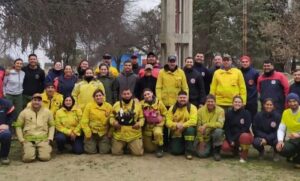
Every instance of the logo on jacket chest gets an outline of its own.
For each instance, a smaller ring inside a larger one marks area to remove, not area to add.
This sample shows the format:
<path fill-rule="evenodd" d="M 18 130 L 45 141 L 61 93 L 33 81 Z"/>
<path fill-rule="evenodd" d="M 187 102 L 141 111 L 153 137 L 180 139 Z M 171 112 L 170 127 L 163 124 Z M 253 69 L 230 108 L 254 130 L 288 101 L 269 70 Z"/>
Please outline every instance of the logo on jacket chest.
<path fill-rule="evenodd" d="M 275 121 L 272 121 L 270 125 L 271 125 L 272 128 L 275 128 L 277 125 Z"/>
<path fill-rule="evenodd" d="M 205 75 L 205 72 L 203 72 L 201 73 L 202 77 L 205 77 L 206 73 Z"/>
<path fill-rule="evenodd" d="M 190 78 L 190 83 L 193 84 L 195 84 L 196 80 L 197 79 L 193 78 L 191 80 Z"/>
<path fill-rule="evenodd" d="M 240 124 L 244 125 L 245 123 L 245 122 L 244 118 L 241 118 L 240 120 Z"/>
<path fill-rule="evenodd" d="M 248 84 L 252 86 L 253 84 L 254 86 L 254 79 L 253 81 L 252 79 L 248 81 Z"/>
<path fill-rule="evenodd" d="M 277 84 L 276 83 L 276 80 L 272 80 L 271 83 L 273 85 Z"/>
<path fill-rule="evenodd" d="M 40 78 L 39 74 L 35 74 L 35 79 L 39 79 Z"/>

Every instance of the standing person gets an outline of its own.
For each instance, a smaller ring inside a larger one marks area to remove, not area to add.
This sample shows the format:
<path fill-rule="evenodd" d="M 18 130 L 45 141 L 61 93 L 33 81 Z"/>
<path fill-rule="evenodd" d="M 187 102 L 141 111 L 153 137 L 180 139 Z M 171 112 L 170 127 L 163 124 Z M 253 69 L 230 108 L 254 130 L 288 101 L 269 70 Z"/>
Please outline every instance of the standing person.
<path fill-rule="evenodd" d="M 110 54 L 106 53 L 105 53 L 102 58 L 101 64 L 102 63 L 104 63 L 108 65 L 109 69 L 109 73 L 112 77 L 117 78 L 119 75 L 119 73 L 117 69 L 111 65 L 112 63 L 112 56 Z M 95 70 L 95 74 L 99 74 L 100 70 L 99 71 L 99 67 Z"/>
<path fill-rule="evenodd" d="M 115 78 L 110 75 L 109 72 L 109 66 L 107 64 L 103 63 L 102 62 L 99 66 L 99 70 L 100 70 L 99 74 L 97 76 L 98 80 L 100 80 L 104 86 L 106 94 L 105 96 L 108 103 L 112 104 L 116 102 L 116 98 L 113 96 L 117 94 L 116 91 L 117 91 L 116 88 Z"/>
<path fill-rule="evenodd" d="M 143 131 L 143 142 L 144 148 L 146 152 L 152 152 L 156 151 L 156 156 L 159 158 L 163 156 L 163 127 L 165 123 L 165 118 L 167 114 L 167 110 L 163 103 L 156 99 L 154 95 L 152 90 L 148 89 L 144 89 L 144 96 L 143 94 L 144 99 L 141 103 L 144 116 L 145 120 L 145 123 Z"/>
<path fill-rule="evenodd" d="M 60 61 L 56 61 L 55 63 L 54 61 L 54 65 L 53 68 L 52 68 L 49 70 L 45 80 L 46 85 L 48 83 L 53 83 L 54 79 L 57 77 L 61 76 L 63 73 L 62 67 L 62 63 Z"/>
<path fill-rule="evenodd" d="M 97 149 L 101 154 L 108 154 L 111 150 L 111 134 L 109 122 L 110 115 L 112 112 L 112 106 L 104 100 L 104 94 L 100 89 L 96 89 L 93 94 L 93 101 L 87 104 L 84 110 L 82 119 L 81 120 L 81 126 L 84 133 L 84 151 L 90 154 L 94 154 L 97 153 Z"/>
<path fill-rule="evenodd" d="M 256 115 L 258 107 L 258 102 L 257 104 L 258 99 L 257 84 L 257 80 L 259 76 L 259 72 L 251 66 L 251 61 L 250 57 L 246 56 L 242 56 L 240 59 L 241 63 L 241 70 L 243 74 L 246 86 L 247 92 L 247 104 L 245 105 L 245 109 L 247 109 L 251 114 L 253 119 L 255 115 Z"/>
<path fill-rule="evenodd" d="M 12 102 L 15 107 L 15 111 L 16 115 L 20 115 L 18 114 L 22 111 L 23 105 L 23 101 L 22 97 L 23 89 L 23 83 L 25 75 L 24 71 L 22 71 L 23 64 L 23 60 L 21 59 L 16 59 L 14 62 L 14 64 L 13 69 L 10 70 L 8 75 L 5 76 L 4 83 L 4 93 L 6 98 Z"/>
<path fill-rule="evenodd" d="M 53 116 L 54 118 L 56 113 L 61 107 L 63 102 L 63 96 L 61 94 L 57 93 L 53 84 L 54 83 L 47 83 L 45 87 L 45 91 L 41 94 L 42 98 L 42 106 L 48 109 L 52 112 Z"/>
<path fill-rule="evenodd" d="M 15 117 L 16 115 L 14 111 L 15 109 L 13 105 L 9 100 L 2 98 L 0 98 L 0 147 L 1 145 L 0 154 L 0 160 L 1 164 L 6 165 L 7 165 L 11 162 L 10 161 L 8 157 L 10 151 L 11 143 L 11 139 L 12 135 L 10 129 L 12 122 L 15 121 Z"/>
<path fill-rule="evenodd" d="M 232 100 L 234 96 L 238 95 L 242 97 L 244 103 L 246 103 L 246 95 L 247 97 L 246 87 L 244 79 L 242 72 L 238 69 L 232 67 L 232 62 L 231 57 L 228 56 L 223 58 L 223 68 L 216 71 L 215 71 L 211 85 L 210 94 L 214 95 L 216 97 L 216 101 L 217 105 L 221 106 L 224 110 L 226 113 L 232 106 Z"/>
<path fill-rule="evenodd" d="M 212 68 L 210 69 L 209 70 L 211 78 L 214 76 L 215 71 L 221 68 L 223 63 L 223 59 L 221 55 L 216 55 L 213 60 L 213 64 L 214 64 Z"/>
<path fill-rule="evenodd" d="M 30 162 L 34 161 L 38 157 L 42 161 L 49 161 L 51 158 L 52 146 L 51 148 L 50 144 L 53 140 L 55 129 L 55 125 L 52 114 L 47 108 L 42 108 L 42 97 L 39 93 L 35 93 L 32 97 L 32 99 L 30 107 L 24 109 L 20 114 L 16 123 L 15 122 L 16 131 L 18 139 L 22 145 L 23 149 L 23 159 L 22 157 L 23 162 Z"/>
<path fill-rule="evenodd" d="M 151 64 L 153 67 L 152 73 L 153 77 L 157 78 L 160 70 L 160 66 L 157 60 L 157 55 L 155 53 L 151 52 L 150 51 L 147 55 L 147 64 Z M 144 76 L 145 74 L 145 68 L 141 68 L 139 72 L 139 76 L 140 78 Z"/>
<path fill-rule="evenodd" d="M 254 134 L 254 137 L 253 146 L 259 153 L 259 158 L 263 160 L 264 154 L 264 148 L 266 145 L 270 145 L 274 150 L 273 159 L 274 161 L 278 161 L 276 146 L 277 142 L 277 130 L 279 126 L 281 119 L 281 115 L 276 112 L 274 107 L 273 100 L 269 98 L 266 98 L 263 104 L 263 110 L 256 115 L 253 121 L 252 130 Z"/>
<path fill-rule="evenodd" d="M 58 93 L 62 94 L 64 97 L 69 96 L 70 96 L 77 81 L 78 80 L 76 75 L 74 75 L 73 70 L 71 66 L 72 65 L 65 65 L 65 66 L 63 70 L 63 74 L 60 76 L 54 79 L 54 83 L 55 89 L 56 89 Z"/>
<path fill-rule="evenodd" d="M 141 68 L 138 63 L 138 55 L 137 54 L 133 54 L 131 57 L 131 59 L 133 71 L 137 76 Z"/>
<path fill-rule="evenodd" d="M 124 69 L 122 73 L 116 78 L 116 89 L 118 93 L 115 96 L 117 99 L 118 100 L 120 96 L 124 89 L 128 89 L 129 88 L 133 94 L 138 77 L 137 75 L 133 73 L 132 66 L 132 65 L 131 61 L 125 61 L 124 64 Z"/>
<path fill-rule="evenodd" d="M 113 111 L 110 117 L 110 125 L 114 127 L 112 143 L 112 155 L 122 155 L 124 152 L 124 148 L 127 146 L 133 155 L 138 156 L 142 156 L 144 153 L 142 137 L 142 128 L 144 125 L 144 118 L 141 106 L 134 98 L 133 100 L 133 95 L 130 89 L 124 89 L 121 93 L 121 100 L 115 103 L 113 107 Z"/>
<path fill-rule="evenodd" d="M 28 59 L 29 64 L 21 69 L 24 71 L 25 75 L 23 83 L 23 107 L 24 109 L 29 101 L 30 103 L 31 97 L 32 95 L 36 93 L 42 93 L 44 89 L 45 78 L 45 74 L 44 70 L 41 69 L 38 63 L 37 55 L 33 54 L 31 54 L 28 56 L 29 60 Z"/>
<path fill-rule="evenodd" d="M 100 89 L 105 95 L 105 90 L 103 84 L 98 80 L 94 78 L 94 74 L 92 69 L 90 68 L 86 69 L 86 70 L 83 78 L 84 79 L 77 83 L 76 83 L 72 93 L 73 98 L 74 96 L 75 102 L 82 110 L 83 111 L 87 103 L 92 102 L 93 100 L 93 94 L 95 90 Z"/>
<path fill-rule="evenodd" d="M 205 91 L 206 94 L 209 94 L 210 90 L 210 86 L 212 79 L 212 78 L 209 71 L 205 66 L 205 57 L 203 53 L 197 53 L 194 58 L 194 63 L 193 68 L 200 73 L 203 78 L 204 81 Z"/>
<path fill-rule="evenodd" d="M 168 62 L 164 67 L 159 73 L 156 86 L 156 94 L 157 98 L 166 106 L 167 110 L 177 102 L 177 97 L 178 93 L 182 90 L 186 92 L 189 92 L 189 90 L 184 71 L 177 66 L 177 57 L 175 56 L 169 56 L 168 58 Z M 165 151 L 168 147 L 169 133 L 169 131 L 165 126 L 164 129 L 164 143 Z"/>
<path fill-rule="evenodd" d="M 193 105 L 188 102 L 188 94 L 184 91 L 180 91 L 177 97 L 177 101 L 168 111 L 166 121 L 166 125 L 170 130 L 170 152 L 175 155 L 185 154 L 186 159 L 192 159 L 193 145 L 195 139 L 195 135 L 196 131 L 195 127 L 197 123 L 197 108 Z"/>
<path fill-rule="evenodd" d="M 4 69 L 1 65 L 0 68 L 0 98 L 4 97 L 3 96 L 3 83 L 5 75 L 5 67 Z"/>
<path fill-rule="evenodd" d="M 250 132 L 251 120 L 251 116 L 250 112 L 243 108 L 243 100 L 241 96 L 235 96 L 233 99 L 232 108 L 233 106 L 232 110 L 228 111 L 225 115 L 224 132 L 225 130 L 225 141 L 223 142 L 222 149 L 225 152 L 232 152 L 236 155 L 240 150 L 240 161 L 241 163 L 245 163 L 247 159 L 248 155 L 248 151 L 251 144 L 252 144 L 253 138 Z"/>
<path fill-rule="evenodd" d="M 300 133 L 300 121 L 299 123 L 300 117 L 300 112 L 299 105 L 300 99 L 298 95 L 294 93 L 290 93 L 289 95 L 288 93 L 286 100 L 287 100 L 288 108 L 283 112 L 281 122 L 278 129 L 277 134 L 278 144 L 277 142 L 276 148 L 280 155 L 286 157 L 287 159 L 288 160 L 293 162 L 296 168 L 300 168 Z"/>
<path fill-rule="evenodd" d="M 55 126 L 57 131 L 55 135 L 55 139 L 57 144 L 58 151 L 62 153 L 64 151 L 66 143 L 67 144 L 71 144 L 72 148 L 72 152 L 76 154 L 82 154 L 83 152 L 83 137 L 81 134 L 81 130 L 80 121 L 82 116 L 82 112 L 80 108 L 77 108 L 73 105 L 75 105 L 75 101 L 73 97 L 71 96 L 65 96 L 63 102 L 63 106 L 56 112 L 55 119 Z"/>
<path fill-rule="evenodd" d="M 151 64 L 147 64 L 145 67 L 145 74 L 143 78 L 138 79 L 135 87 L 135 97 L 142 101 L 143 97 L 143 93 L 144 89 L 148 88 L 149 89 L 153 92 L 154 95 L 156 95 L 155 91 L 156 87 L 157 78 L 156 78 L 152 75 L 153 67 Z"/>
<path fill-rule="evenodd" d="M 293 74 L 294 82 L 291 86 L 290 84 L 289 93 L 294 93 L 298 95 L 299 97 L 300 95 L 300 69 L 295 69 L 297 70 L 294 70 Z"/>
<path fill-rule="evenodd" d="M 77 78 L 80 80 L 82 80 L 84 76 L 85 72 L 85 70 L 89 68 L 89 64 L 88 60 L 82 59 L 84 60 L 81 60 L 77 68 Z"/>
<path fill-rule="evenodd" d="M 193 58 L 191 57 L 187 57 L 185 60 L 185 64 L 184 71 L 188 85 L 189 89 L 189 102 L 191 103 L 197 107 L 201 107 L 205 102 L 205 97 L 206 93 L 205 92 L 205 86 L 203 80 L 202 75 L 194 69 L 193 68 Z"/>
<path fill-rule="evenodd" d="M 222 130 L 224 123 L 225 119 L 225 115 L 224 110 L 220 107 L 216 105 L 216 100 L 215 96 L 209 94 L 209 95 L 206 96 L 206 101 L 205 105 L 198 110 L 197 131 L 197 138 L 195 142 L 197 155 L 201 158 L 203 158 L 208 157 L 212 152 L 215 161 L 220 161 L 221 159 L 220 153 L 222 144 L 223 142 L 223 130 Z"/>
<path fill-rule="evenodd" d="M 267 98 L 271 98 L 273 99 L 276 110 L 281 114 L 283 112 L 285 105 L 285 98 L 289 91 L 289 85 L 288 80 L 284 74 L 276 71 L 274 70 L 274 66 L 272 61 L 268 60 L 265 60 L 263 66 L 263 74 L 259 76 L 258 81 L 257 87 L 258 91 L 260 94 L 260 99 L 261 103 Z"/>

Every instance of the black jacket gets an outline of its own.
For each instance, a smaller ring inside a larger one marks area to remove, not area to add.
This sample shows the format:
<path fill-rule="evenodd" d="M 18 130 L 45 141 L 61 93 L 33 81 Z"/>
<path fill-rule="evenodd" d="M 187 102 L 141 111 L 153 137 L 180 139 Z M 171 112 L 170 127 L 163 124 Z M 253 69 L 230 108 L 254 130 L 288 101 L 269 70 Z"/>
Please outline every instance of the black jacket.
<path fill-rule="evenodd" d="M 135 92 L 135 97 L 139 99 L 140 100 L 144 99 L 143 98 L 143 90 L 146 88 L 148 88 L 153 91 L 154 95 L 156 95 L 155 92 L 156 85 L 157 79 L 155 77 L 151 76 L 145 76 L 139 79 L 138 80 L 136 84 L 135 90 L 134 94 Z"/>
<path fill-rule="evenodd" d="M 206 96 L 204 82 L 202 77 L 200 73 L 193 69 L 184 68 L 184 70 L 186 77 L 189 89 L 189 102 L 193 104 L 198 107 L 200 104 L 204 104 L 205 102 L 205 98 Z"/>
<path fill-rule="evenodd" d="M 208 69 L 204 66 L 203 65 L 203 64 L 195 62 L 193 68 L 197 71 L 199 72 L 203 79 L 205 88 L 205 93 L 208 94 L 209 94 L 210 90 L 210 85 L 212 81 L 212 77 Z"/>
<path fill-rule="evenodd" d="M 226 113 L 225 118 L 224 128 L 225 134 L 226 139 L 229 143 L 238 141 L 239 138 L 242 133 L 250 133 L 251 119 L 251 115 L 249 111 L 243 108 L 240 109 L 236 111 L 232 110 Z"/>
<path fill-rule="evenodd" d="M 35 69 L 33 69 L 29 68 L 29 64 L 28 66 L 22 68 L 22 69 L 25 73 L 25 75 L 23 85 L 23 94 L 28 96 L 32 96 L 35 93 L 42 93 L 44 89 L 45 76 L 45 72 L 39 66 Z"/>
<path fill-rule="evenodd" d="M 277 139 L 277 130 L 279 126 L 281 120 L 281 116 L 275 111 L 268 113 L 264 111 L 260 112 L 254 117 L 252 128 L 254 135 L 254 137 L 257 137 L 266 139 L 268 143 L 275 139 Z"/>

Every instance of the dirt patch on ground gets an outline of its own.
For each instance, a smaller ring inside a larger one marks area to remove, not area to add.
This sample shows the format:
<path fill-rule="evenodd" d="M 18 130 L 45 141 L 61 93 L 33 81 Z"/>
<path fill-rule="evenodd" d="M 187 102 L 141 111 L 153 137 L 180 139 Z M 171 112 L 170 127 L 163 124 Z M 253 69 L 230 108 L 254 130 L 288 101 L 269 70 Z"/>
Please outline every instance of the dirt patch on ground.
<path fill-rule="evenodd" d="M 158 159 L 152 154 L 147 154 L 142 157 L 136 157 L 128 155 L 121 156 L 101 155 L 88 155 L 84 154 L 78 156 L 70 154 L 54 155 L 52 160 L 48 162 L 41 162 L 37 161 L 29 164 L 25 164 L 21 162 L 21 149 L 19 143 L 14 142 L 10 156 L 12 163 L 8 166 L 0 166 L 0 180 L 45 181 L 49 180 L 53 181 L 60 180 L 58 181 L 70 180 L 79 181 L 84 180 L 89 181 L 110 180 L 125 180 L 123 181 L 140 180 L 146 181 L 151 180 L 178 180 L 182 181 L 185 180 L 190 181 L 197 180 L 226 180 L 230 181 L 237 180 L 268 180 L 272 181 L 277 180 L 299 180 L 300 176 L 300 171 L 294 168 L 282 158 L 280 162 L 275 163 L 271 161 L 270 153 L 264 161 L 257 160 L 257 154 L 253 149 L 251 152 L 249 162 L 245 164 L 239 163 L 237 158 L 226 157 L 220 162 L 215 162 L 211 159 L 199 159 L 195 157 L 192 161 L 187 160 L 182 156 L 174 156 L 167 154 L 163 158 Z"/>

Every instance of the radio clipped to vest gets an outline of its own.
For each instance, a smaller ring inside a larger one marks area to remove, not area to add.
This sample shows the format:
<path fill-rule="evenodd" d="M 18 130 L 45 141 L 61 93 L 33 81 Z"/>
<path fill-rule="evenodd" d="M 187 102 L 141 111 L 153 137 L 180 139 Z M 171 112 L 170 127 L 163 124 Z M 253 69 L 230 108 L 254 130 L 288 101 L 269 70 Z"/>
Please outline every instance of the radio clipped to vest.
<path fill-rule="evenodd" d="M 120 101 L 120 110 L 116 115 L 116 119 L 120 125 L 127 126 L 133 126 L 135 123 L 134 117 L 135 115 L 134 111 L 135 107 L 135 101 L 133 101 L 132 106 L 130 111 L 124 112 L 122 105 L 122 101 Z"/>

